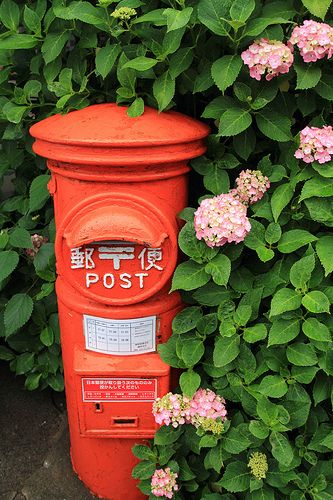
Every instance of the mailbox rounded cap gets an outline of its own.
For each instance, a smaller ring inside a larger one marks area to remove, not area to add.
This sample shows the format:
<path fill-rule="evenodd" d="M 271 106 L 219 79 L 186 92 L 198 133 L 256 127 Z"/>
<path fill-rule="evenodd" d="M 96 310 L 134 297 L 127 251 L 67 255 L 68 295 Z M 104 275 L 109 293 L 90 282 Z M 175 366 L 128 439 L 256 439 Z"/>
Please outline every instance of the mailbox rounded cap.
<path fill-rule="evenodd" d="M 155 109 L 145 106 L 145 111 L 140 117 L 132 118 L 127 115 L 127 108 L 113 103 L 95 105 L 63 115 L 57 114 L 43 120 L 30 128 L 31 135 L 37 139 L 53 143 L 76 146 L 95 146 L 106 147 L 147 146 L 168 145 L 186 143 L 202 139 L 209 134 L 209 126 L 185 115 L 172 111 L 160 113 Z"/>

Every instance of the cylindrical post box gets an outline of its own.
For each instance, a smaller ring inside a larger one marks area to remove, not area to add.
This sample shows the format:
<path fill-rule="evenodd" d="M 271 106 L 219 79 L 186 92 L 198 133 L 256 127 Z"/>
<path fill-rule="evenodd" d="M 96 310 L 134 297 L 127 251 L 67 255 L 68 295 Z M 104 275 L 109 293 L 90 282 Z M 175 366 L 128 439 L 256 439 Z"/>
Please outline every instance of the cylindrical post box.
<path fill-rule="evenodd" d="M 112 500 L 136 500 L 143 497 L 130 475 L 136 460 L 131 453 L 131 447 L 142 440 L 153 437 L 156 427 L 151 411 L 152 401 L 170 390 L 170 367 L 161 360 L 156 351 L 157 344 L 166 341 L 171 334 L 172 318 L 183 307 L 178 292 L 169 294 L 171 277 L 178 260 L 177 237 L 180 225 L 176 214 L 187 205 L 187 161 L 205 152 L 203 140 L 209 131 L 207 126 L 193 119 L 175 112 L 160 113 L 148 107 L 140 118 L 128 118 L 126 108 L 111 104 L 99 104 L 64 115 L 55 115 L 36 124 L 29 130 L 36 139 L 33 148 L 36 153 L 48 159 L 48 166 L 51 171 L 49 189 L 54 199 L 56 229 L 57 292 L 73 467 L 86 486 L 98 496 Z"/>

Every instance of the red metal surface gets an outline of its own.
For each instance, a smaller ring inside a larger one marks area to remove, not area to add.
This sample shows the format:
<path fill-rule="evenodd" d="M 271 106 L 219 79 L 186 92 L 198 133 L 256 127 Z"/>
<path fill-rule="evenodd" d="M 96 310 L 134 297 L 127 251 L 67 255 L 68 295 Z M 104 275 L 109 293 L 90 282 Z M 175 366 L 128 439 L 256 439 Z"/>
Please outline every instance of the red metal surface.
<path fill-rule="evenodd" d="M 206 126 L 190 118 L 174 112 L 160 113 L 148 107 L 142 117 L 132 119 L 126 116 L 126 108 L 110 104 L 91 106 L 64 116 L 56 115 L 34 125 L 30 133 L 36 138 L 33 148 L 36 153 L 47 158 L 52 176 L 48 188 L 54 198 L 56 227 L 57 292 L 73 467 L 89 489 L 99 496 L 111 500 L 135 500 L 143 498 L 130 474 L 136 460 L 130 450 L 133 445 L 154 436 L 156 426 L 151 411 L 153 397 L 169 392 L 172 381 L 170 367 L 163 363 L 156 352 L 157 345 L 171 336 L 171 323 L 176 313 L 183 307 L 178 292 L 169 294 L 171 276 L 177 263 L 177 235 L 181 224 L 176 214 L 187 205 L 187 160 L 203 153 L 205 149 L 203 138 L 209 133 Z"/>

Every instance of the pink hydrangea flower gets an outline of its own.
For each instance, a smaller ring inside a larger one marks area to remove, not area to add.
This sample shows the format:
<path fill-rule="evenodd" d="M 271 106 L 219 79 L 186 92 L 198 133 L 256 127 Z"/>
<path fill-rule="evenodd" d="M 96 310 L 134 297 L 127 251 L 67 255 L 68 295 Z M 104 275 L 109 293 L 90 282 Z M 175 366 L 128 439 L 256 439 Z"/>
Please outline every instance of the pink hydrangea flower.
<path fill-rule="evenodd" d="M 259 81 L 264 74 L 267 81 L 281 74 L 288 73 L 294 59 L 292 52 L 293 48 L 286 45 L 279 41 L 274 40 L 270 40 L 266 38 L 261 38 L 249 46 L 248 49 L 242 52 L 241 57 L 243 61 L 250 69 L 250 76 Z"/>
<path fill-rule="evenodd" d="M 325 57 L 331 58 L 333 54 L 333 28 L 327 24 L 318 22 L 311 20 L 305 20 L 303 24 L 294 28 L 288 43 L 290 46 L 297 45 L 300 50 L 300 53 L 305 63 L 314 62 Z"/>
<path fill-rule="evenodd" d="M 299 149 L 296 150 L 295 155 L 296 158 L 301 159 L 306 163 L 310 163 L 316 161 L 321 164 L 325 163 L 331 160 L 331 156 L 333 153 L 333 128 L 330 126 L 324 126 L 323 128 L 313 127 L 305 127 L 300 133 L 300 144 Z"/>
<path fill-rule="evenodd" d="M 246 206 L 234 197 L 232 193 L 224 194 L 208 199 L 203 200 L 194 215 L 194 222 L 196 235 L 199 240 L 203 239 L 209 247 L 219 246 L 233 242 L 238 243 L 244 240 L 245 236 L 249 233 L 251 226 L 246 214 L 247 210 Z"/>
<path fill-rule="evenodd" d="M 247 169 L 242 171 L 236 180 L 237 188 L 231 192 L 242 202 L 247 205 L 251 205 L 256 202 L 259 201 L 270 186 L 270 182 L 268 177 L 264 176 L 261 171 L 257 170 L 251 170 Z"/>
<path fill-rule="evenodd" d="M 181 425 L 186 423 L 189 417 L 190 405 L 190 399 L 185 396 L 178 394 L 173 394 L 169 392 L 161 398 L 157 398 L 153 404 L 153 414 L 157 423 L 161 425 L 165 424 L 167 426 L 171 424 L 175 428 Z"/>
<path fill-rule="evenodd" d="M 218 395 L 213 391 L 209 389 L 199 389 L 194 395 L 190 403 L 190 412 L 191 422 L 194 426 L 207 428 L 206 421 L 215 421 L 219 418 L 223 422 L 226 420 L 227 412 L 224 398 Z"/>
<path fill-rule="evenodd" d="M 43 244 L 49 241 L 48 240 L 48 239 L 40 235 L 36 234 L 35 234 L 31 236 L 31 240 L 33 245 L 33 248 L 29 249 L 30 248 L 25 249 L 25 251 L 26 255 L 32 258 L 34 258 Z"/>
<path fill-rule="evenodd" d="M 168 467 L 164 469 L 156 469 L 152 477 L 151 482 L 151 488 L 152 494 L 158 497 L 165 497 L 169 499 L 173 498 L 174 494 L 179 488 L 176 482 L 178 475 L 179 474 L 171 472 L 170 468 Z"/>

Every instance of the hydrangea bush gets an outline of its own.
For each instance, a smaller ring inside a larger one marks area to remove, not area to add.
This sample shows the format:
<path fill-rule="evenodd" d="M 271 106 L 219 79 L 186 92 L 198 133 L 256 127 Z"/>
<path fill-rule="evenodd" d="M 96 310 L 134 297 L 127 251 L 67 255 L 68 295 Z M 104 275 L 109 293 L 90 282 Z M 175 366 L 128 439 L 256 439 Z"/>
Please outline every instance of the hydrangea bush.
<path fill-rule="evenodd" d="M 178 240 L 185 258 L 174 274 L 172 290 L 180 290 L 188 307 L 174 319 L 171 339 L 158 350 L 166 363 L 182 370 L 178 389 L 154 404 L 165 414 L 151 446 L 136 445 L 133 452 L 141 460 L 132 473 L 140 482 L 139 487 L 147 496 L 197 500 L 288 500 L 325 500 L 333 497 L 332 448 L 332 382 L 333 366 L 331 305 L 333 301 L 333 217 L 332 106 L 333 98 L 332 39 L 333 11 L 330 0 L 102 0 L 98 1 L 63 0 L 22 2 L 18 0 L 2 0 L 0 7 L 0 56 L 1 122 L 0 179 L 4 186 L 0 208 L 0 336 L 0 358 L 10 361 L 11 370 L 26 376 L 27 389 L 50 386 L 59 391 L 63 387 L 54 285 L 54 218 L 46 187 L 49 177 L 43 160 L 32 155 L 28 128 L 35 120 L 95 103 L 114 101 L 129 106 L 128 115 L 139 116 L 147 104 L 162 111 L 172 108 L 208 122 L 212 130 L 206 155 L 193 161 L 190 205 L 179 216 L 185 221 Z M 209 413 L 213 403 L 220 416 L 215 419 L 194 411 L 193 402 Z"/>

